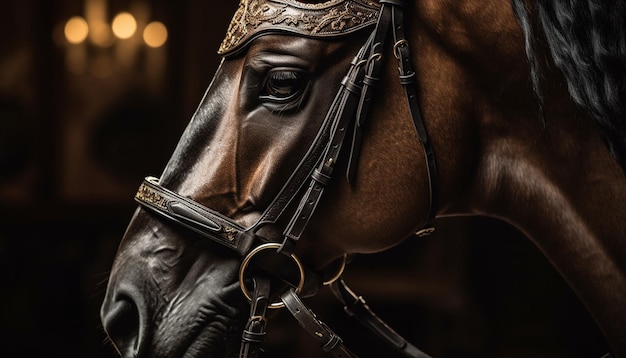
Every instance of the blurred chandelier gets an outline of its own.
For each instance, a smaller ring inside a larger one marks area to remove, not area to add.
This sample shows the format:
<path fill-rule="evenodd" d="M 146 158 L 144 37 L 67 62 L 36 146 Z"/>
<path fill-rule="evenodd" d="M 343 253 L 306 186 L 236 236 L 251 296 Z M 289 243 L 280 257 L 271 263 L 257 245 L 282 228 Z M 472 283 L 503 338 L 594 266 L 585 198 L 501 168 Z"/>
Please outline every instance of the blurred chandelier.
<path fill-rule="evenodd" d="M 144 1 L 131 2 L 128 11 L 119 12 L 109 20 L 107 0 L 85 0 L 84 16 L 73 16 L 58 26 L 54 36 L 57 44 L 65 48 L 66 62 L 67 68 L 71 73 L 82 74 L 89 69 L 91 73 L 97 77 L 107 77 L 116 71 L 133 70 L 143 62 L 148 66 L 154 67 L 163 62 L 164 53 L 162 49 L 168 40 L 168 29 L 161 21 L 150 21 L 150 5 Z"/>

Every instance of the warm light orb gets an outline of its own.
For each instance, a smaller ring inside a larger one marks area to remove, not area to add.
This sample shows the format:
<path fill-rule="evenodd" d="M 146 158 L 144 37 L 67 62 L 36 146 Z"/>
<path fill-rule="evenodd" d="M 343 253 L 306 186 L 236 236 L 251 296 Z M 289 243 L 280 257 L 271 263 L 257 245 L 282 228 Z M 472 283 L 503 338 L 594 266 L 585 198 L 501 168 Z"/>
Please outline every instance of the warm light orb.
<path fill-rule="evenodd" d="M 67 21 L 65 25 L 64 30 L 65 37 L 68 42 L 72 44 L 78 44 L 83 42 L 87 37 L 89 32 L 89 28 L 86 20 L 78 16 L 74 16 Z"/>
<path fill-rule="evenodd" d="M 116 36 L 121 39 L 127 39 L 133 36 L 137 28 L 137 23 L 134 17 L 130 13 L 126 12 L 122 12 L 117 15 L 113 20 L 112 25 L 112 30 L 115 35 Z"/>
<path fill-rule="evenodd" d="M 168 32 L 166 27 L 162 22 L 155 21 L 148 24 L 145 28 L 143 34 L 143 38 L 145 42 L 149 47 L 156 48 L 163 46 L 167 40 L 168 36 Z"/>

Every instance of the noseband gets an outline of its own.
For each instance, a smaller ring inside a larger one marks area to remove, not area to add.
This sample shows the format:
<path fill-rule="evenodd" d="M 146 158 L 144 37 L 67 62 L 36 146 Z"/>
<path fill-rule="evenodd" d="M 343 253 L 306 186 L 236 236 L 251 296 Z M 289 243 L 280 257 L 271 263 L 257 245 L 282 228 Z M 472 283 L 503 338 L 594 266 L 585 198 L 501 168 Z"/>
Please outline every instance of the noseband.
<path fill-rule="evenodd" d="M 433 232 L 432 222 L 437 211 L 437 173 L 434 154 L 420 111 L 417 95 L 417 77 L 411 62 L 408 42 L 405 37 L 404 0 L 379 0 L 379 5 L 367 0 L 332 1 L 317 5 L 307 5 L 291 0 L 242 0 L 226 38 L 220 49 L 220 54 L 227 56 L 234 54 L 255 38 L 269 32 L 289 32 L 312 37 L 332 37 L 374 26 L 373 31 L 355 57 L 313 142 L 291 176 L 256 224 L 246 229 L 232 220 L 194 201 L 162 187 L 157 178 L 147 176 L 134 198 L 141 206 L 165 218 L 190 229 L 238 253 L 242 258 L 240 282 L 243 293 L 251 302 L 250 317 L 243 333 L 240 357 L 257 357 L 266 329 L 266 309 L 286 307 L 312 337 L 319 341 L 324 351 L 335 357 L 357 357 L 343 345 L 343 341 L 306 307 L 299 297 L 303 292 L 314 292 L 323 283 L 330 286 L 334 294 L 344 305 L 347 312 L 406 357 L 429 357 L 402 338 L 373 313 L 362 298 L 350 290 L 341 278 L 346 258 L 330 279 L 319 279 L 320 274 L 306 268 L 294 253 L 295 247 L 316 209 L 326 187 L 334 176 L 335 165 L 340 154 L 346 152 L 349 157 L 346 173 L 349 181 L 354 180 L 360 151 L 362 132 L 381 72 L 386 40 L 391 29 L 394 43 L 391 51 L 398 62 L 400 83 L 405 89 L 410 113 L 425 154 L 430 192 L 429 213 L 417 235 L 424 236 Z M 290 283 L 291 287 L 275 302 L 270 301 L 270 280 L 264 275 L 249 271 L 249 266 L 259 256 L 269 252 L 281 255 L 296 268 L 297 282 L 281 277 L 282 273 L 263 270 Z M 278 22 L 278 16 L 315 15 L 315 11 L 340 20 L 337 26 L 328 26 L 329 21 L 310 22 L 320 17 L 310 16 L 308 26 L 298 28 L 299 21 Z M 282 242 L 267 238 L 258 233 L 263 226 L 273 226 L 284 217 L 288 223 L 282 232 Z"/>

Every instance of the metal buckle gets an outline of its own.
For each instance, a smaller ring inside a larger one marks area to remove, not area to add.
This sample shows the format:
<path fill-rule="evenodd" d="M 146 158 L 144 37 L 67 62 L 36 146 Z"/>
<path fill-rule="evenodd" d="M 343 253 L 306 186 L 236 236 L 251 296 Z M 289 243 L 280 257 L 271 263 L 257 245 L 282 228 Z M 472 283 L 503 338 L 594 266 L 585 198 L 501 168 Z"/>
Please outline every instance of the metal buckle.
<path fill-rule="evenodd" d="M 398 41 L 393 45 L 393 51 L 394 57 L 398 60 L 400 60 L 400 55 L 398 49 L 401 47 L 408 47 L 409 45 L 407 40 L 406 39 L 402 39 Z"/>
<path fill-rule="evenodd" d="M 374 53 L 367 59 L 366 64 L 366 68 L 368 68 L 373 61 L 382 61 L 383 57 L 383 54 L 379 52 L 375 52 L 377 53 Z"/>
<path fill-rule="evenodd" d="M 240 287 L 247 300 L 252 301 L 252 295 L 246 286 L 244 280 L 245 272 L 249 265 L 253 257 L 262 251 L 272 249 L 278 250 L 282 245 L 279 243 L 267 243 L 259 246 L 252 250 L 243 260 L 239 272 L 239 281 Z M 299 272 L 299 283 L 295 290 L 296 294 L 299 294 L 303 289 L 305 281 L 305 274 L 303 265 L 299 259 L 295 254 L 288 255 L 296 265 Z M 268 308 L 275 309 L 284 308 L 284 302 L 280 301 L 268 304 Z"/>

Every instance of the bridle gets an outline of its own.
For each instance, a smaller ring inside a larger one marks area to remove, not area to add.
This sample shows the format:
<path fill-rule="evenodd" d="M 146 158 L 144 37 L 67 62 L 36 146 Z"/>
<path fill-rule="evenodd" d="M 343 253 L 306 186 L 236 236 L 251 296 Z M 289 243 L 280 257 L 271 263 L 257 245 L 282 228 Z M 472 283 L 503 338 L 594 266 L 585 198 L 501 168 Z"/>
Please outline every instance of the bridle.
<path fill-rule="evenodd" d="M 393 55 L 398 61 L 400 83 L 405 89 L 409 110 L 417 133 L 425 153 L 430 191 L 429 213 L 417 235 L 422 237 L 435 231 L 432 224 L 437 211 L 437 173 L 434 153 L 422 117 L 417 97 L 417 77 L 411 62 L 408 42 L 405 36 L 404 0 L 379 0 L 380 7 L 367 0 L 332 1 L 331 3 L 359 7 L 358 13 L 370 19 L 351 19 L 358 22 L 350 31 L 355 31 L 375 25 L 373 31 L 352 61 L 349 69 L 312 144 L 290 177 L 256 224 L 247 229 L 230 219 L 190 199 L 161 186 L 157 178 L 147 176 L 134 198 L 141 206 L 232 250 L 242 257 L 239 278 L 242 291 L 251 303 L 250 316 L 243 332 L 240 357 L 258 357 L 265 334 L 267 308 L 286 307 L 311 336 L 320 342 L 323 350 L 335 357 L 357 357 L 343 343 L 341 339 L 306 307 L 300 298 L 303 293 L 313 294 L 322 283 L 329 286 L 337 298 L 344 304 L 345 310 L 405 357 L 430 357 L 405 340 L 373 313 L 362 298 L 354 293 L 341 278 L 347 259 L 346 255 L 328 279 L 321 278 L 320 274 L 306 268 L 293 252 L 326 189 L 334 175 L 335 164 L 341 153 L 349 155 L 346 173 L 349 181 L 354 180 L 360 151 L 362 132 L 382 68 L 385 46 L 390 29 L 393 37 Z M 251 264 L 269 253 L 276 253 L 298 269 L 296 280 L 268 267 L 251 270 Z M 227 39 L 220 49 L 220 53 L 236 52 L 244 44 L 261 35 L 261 30 L 254 33 L 231 26 Z M 288 222 L 283 231 L 282 241 L 270 240 L 259 233 L 260 228 L 276 225 L 280 218 Z M 288 283 L 291 287 L 281 294 L 279 301 L 271 302 L 270 287 L 272 283 L 268 275 Z M 294 0 L 268 0 L 264 2 L 309 9 L 320 9 L 312 5 L 298 5 Z M 281 32 L 290 30 L 273 26 L 262 32 Z M 242 0 L 238 14 L 244 16 L 242 7 L 250 5 L 248 0 Z"/>

